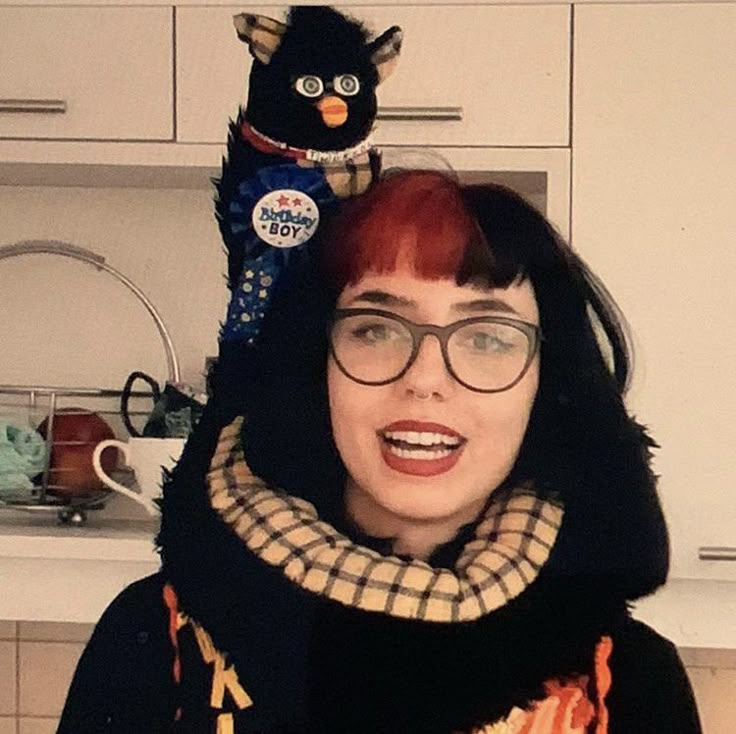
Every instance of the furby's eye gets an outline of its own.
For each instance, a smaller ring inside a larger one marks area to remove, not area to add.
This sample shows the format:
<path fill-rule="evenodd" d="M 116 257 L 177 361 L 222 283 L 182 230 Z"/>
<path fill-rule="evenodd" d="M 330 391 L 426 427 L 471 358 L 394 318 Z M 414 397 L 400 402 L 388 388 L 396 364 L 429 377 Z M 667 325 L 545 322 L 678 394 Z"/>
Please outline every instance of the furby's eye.
<path fill-rule="evenodd" d="M 310 98 L 315 98 L 321 96 L 324 90 L 324 86 L 322 81 L 319 77 L 312 75 L 305 75 L 296 79 L 294 86 L 296 91 L 303 96 Z"/>
<path fill-rule="evenodd" d="M 349 74 L 345 74 L 334 77 L 333 83 L 335 91 L 346 96 L 352 96 L 357 94 L 360 89 L 360 82 L 356 75 Z"/>

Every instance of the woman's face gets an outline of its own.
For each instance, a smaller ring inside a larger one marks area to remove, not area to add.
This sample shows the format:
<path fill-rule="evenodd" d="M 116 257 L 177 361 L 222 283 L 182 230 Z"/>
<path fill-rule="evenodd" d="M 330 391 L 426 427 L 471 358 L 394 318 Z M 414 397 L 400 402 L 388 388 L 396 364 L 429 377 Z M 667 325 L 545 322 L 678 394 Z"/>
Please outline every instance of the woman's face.
<path fill-rule="evenodd" d="M 446 369 L 438 340 L 426 335 L 413 366 L 399 379 L 383 386 L 361 385 L 343 374 L 331 356 L 328 366 L 328 384 L 331 419 L 335 442 L 348 472 L 346 496 L 373 507 L 383 517 L 419 522 L 457 521 L 457 526 L 475 519 L 493 490 L 505 479 L 515 462 L 526 429 L 538 385 L 539 353 L 521 380 L 514 387 L 499 393 L 476 393 L 456 381 Z M 406 317 L 415 323 L 445 325 L 468 317 L 488 315 L 513 317 L 538 325 L 539 316 L 533 289 L 529 281 L 499 290 L 456 285 L 454 280 L 424 280 L 404 270 L 388 274 L 369 274 L 355 285 L 346 287 L 339 297 L 337 308 L 375 308 Z M 439 433 L 449 437 L 445 442 L 460 444 L 457 449 L 437 453 L 438 459 L 428 460 L 425 453 L 400 452 L 385 438 L 388 429 L 395 444 L 397 437 L 435 444 Z M 495 298 L 499 303 L 468 306 L 469 302 Z M 420 436 L 408 436 L 407 431 L 419 432 Z"/>

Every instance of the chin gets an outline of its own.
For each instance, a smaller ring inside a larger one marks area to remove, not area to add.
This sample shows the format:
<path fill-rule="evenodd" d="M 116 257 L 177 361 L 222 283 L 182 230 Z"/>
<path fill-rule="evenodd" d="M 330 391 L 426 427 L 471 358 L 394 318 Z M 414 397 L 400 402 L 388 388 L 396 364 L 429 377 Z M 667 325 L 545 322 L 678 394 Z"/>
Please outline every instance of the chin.
<path fill-rule="evenodd" d="M 408 521 L 433 522 L 448 520 L 464 512 L 469 512 L 469 504 L 448 503 L 446 495 L 442 497 L 436 497 L 426 496 L 432 492 L 426 487 L 407 488 L 405 484 L 389 497 L 374 494 L 373 498 L 385 510 L 394 516 Z M 401 497 L 397 500 L 397 495 L 400 491 Z M 439 492 L 443 492 L 444 488 L 439 488 Z"/>

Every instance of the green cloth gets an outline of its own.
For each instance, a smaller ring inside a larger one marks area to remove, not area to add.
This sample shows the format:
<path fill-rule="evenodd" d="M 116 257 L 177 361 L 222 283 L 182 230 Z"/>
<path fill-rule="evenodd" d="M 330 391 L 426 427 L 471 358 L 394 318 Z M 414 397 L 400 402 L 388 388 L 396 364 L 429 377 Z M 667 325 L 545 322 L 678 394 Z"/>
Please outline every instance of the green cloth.
<path fill-rule="evenodd" d="M 39 433 L 18 423 L 0 419 L 0 496 L 11 494 L 26 493 L 33 488 L 32 478 L 42 473 L 45 467 L 47 456 L 47 448 L 45 440 Z"/>

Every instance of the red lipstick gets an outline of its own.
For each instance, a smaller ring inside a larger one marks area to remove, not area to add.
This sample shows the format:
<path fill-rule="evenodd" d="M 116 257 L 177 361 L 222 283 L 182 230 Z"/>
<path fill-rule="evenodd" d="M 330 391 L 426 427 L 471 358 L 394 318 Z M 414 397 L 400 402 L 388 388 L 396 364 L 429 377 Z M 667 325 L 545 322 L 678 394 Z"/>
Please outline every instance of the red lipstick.
<path fill-rule="evenodd" d="M 456 465 L 463 451 L 466 439 L 454 430 L 439 423 L 409 420 L 395 421 L 381 430 L 378 434 L 382 456 L 385 462 L 391 469 L 406 474 L 417 476 L 434 476 L 447 472 Z M 457 448 L 453 448 L 449 454 L 438 458 L 418 458 L 398 456 L 392 449 L 391 445 L 385 438 L 384 433 L 395 431 L 405 431 L 437 433 L 459 439 L 460 443 Z"/>

